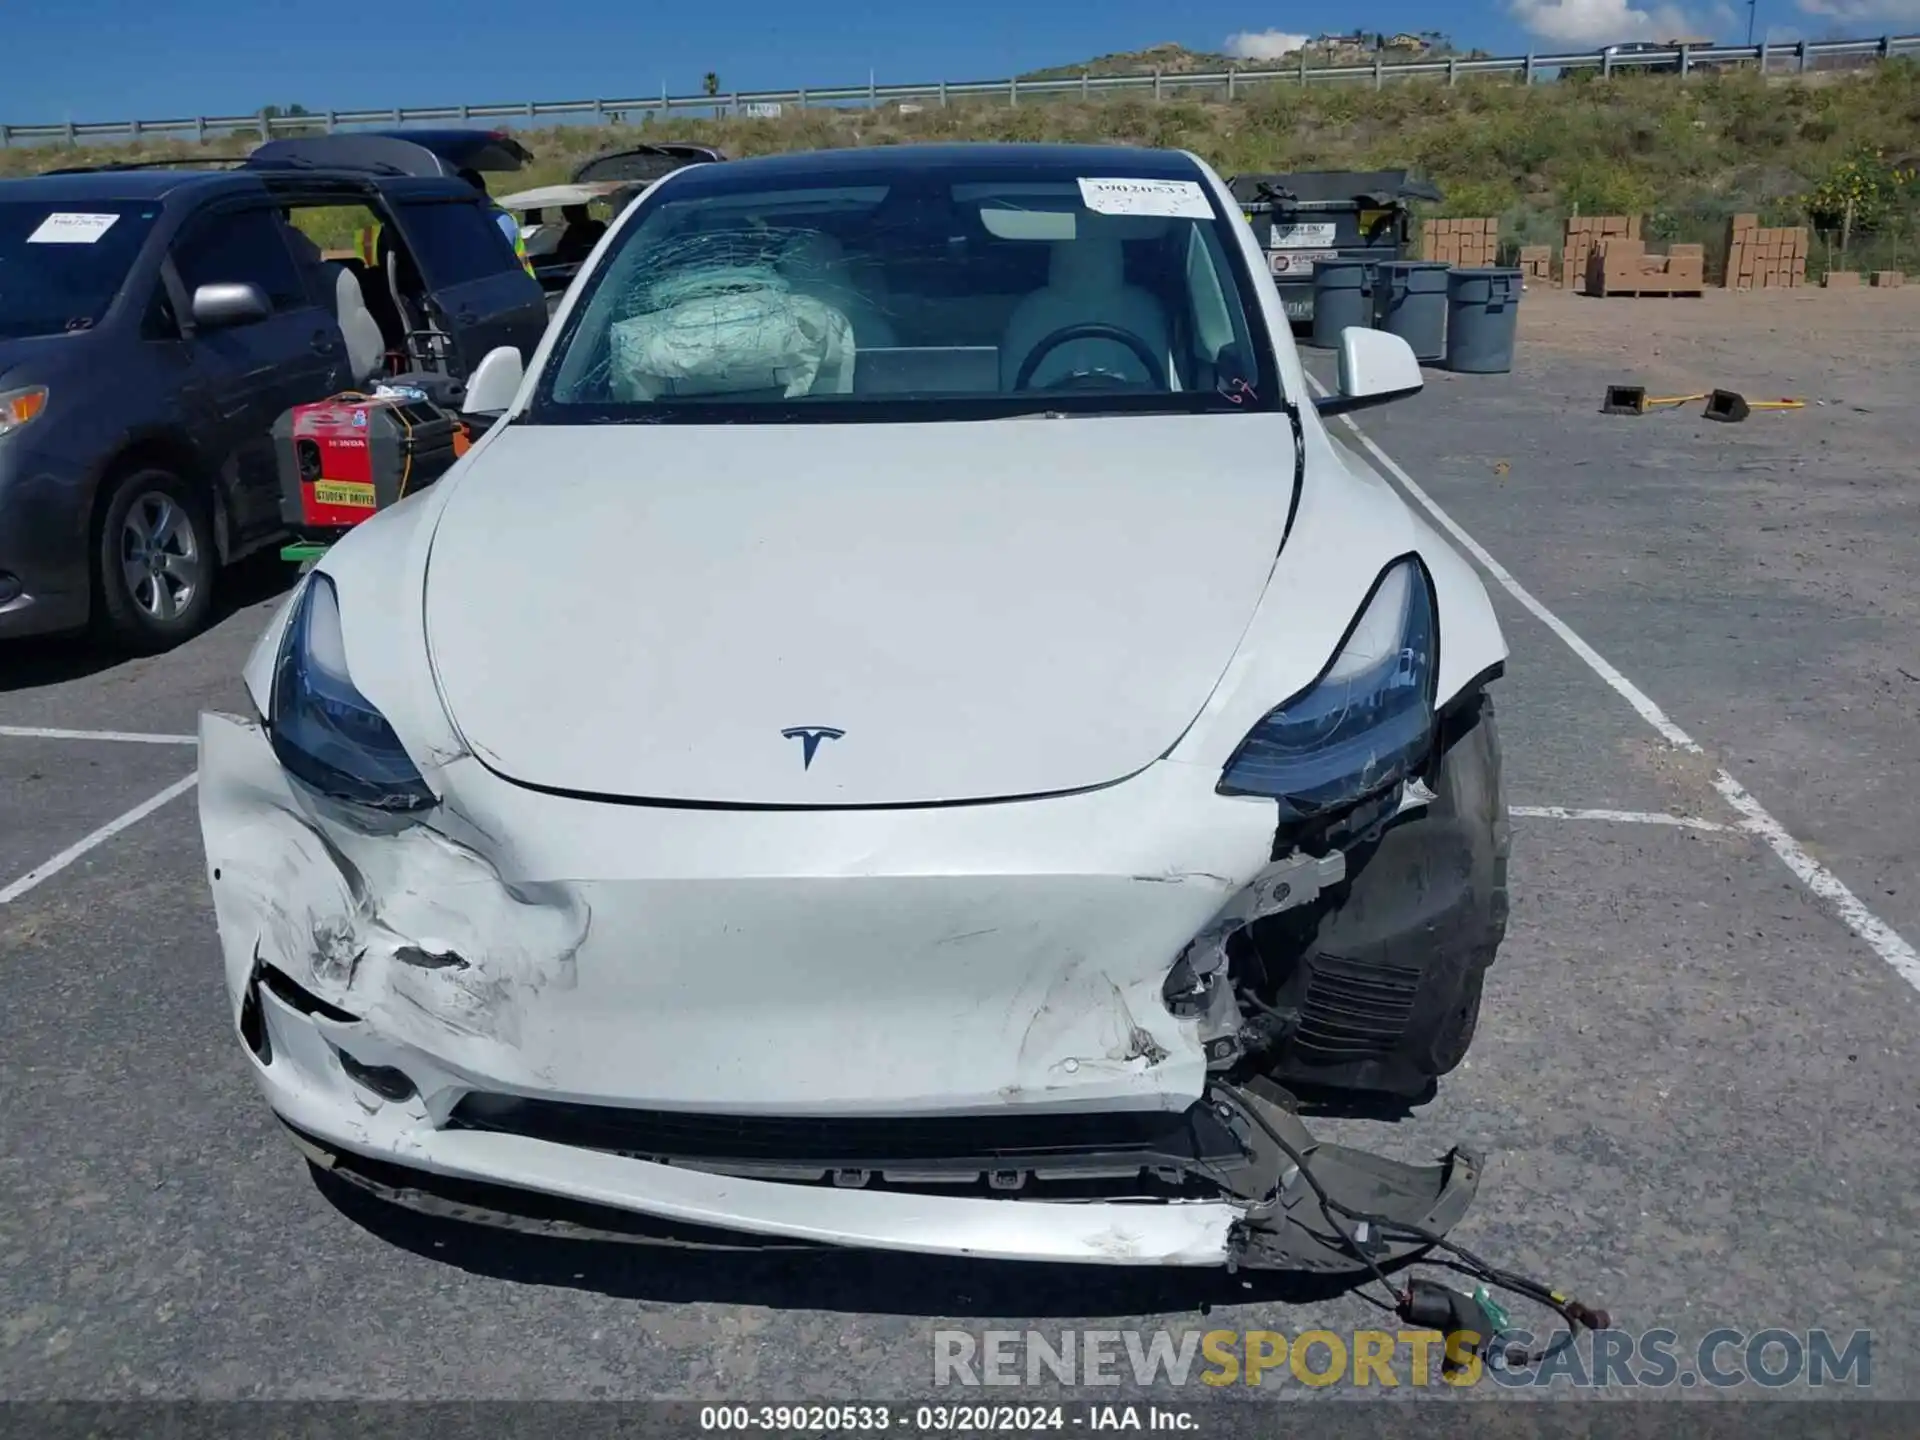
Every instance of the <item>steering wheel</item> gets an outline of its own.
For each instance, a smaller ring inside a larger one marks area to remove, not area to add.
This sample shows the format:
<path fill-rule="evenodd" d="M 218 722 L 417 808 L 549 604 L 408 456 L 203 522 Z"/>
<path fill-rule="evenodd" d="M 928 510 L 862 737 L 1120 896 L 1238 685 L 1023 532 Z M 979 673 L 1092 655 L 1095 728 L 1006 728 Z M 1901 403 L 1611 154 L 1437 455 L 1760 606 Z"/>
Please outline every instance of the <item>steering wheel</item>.
<path fill-rule="evenodd" d="M 1102 323 L 1081 323 L 1060 328 L 1043 337 L 1031 350 L 1017 372 L 1013 387 L 1016 391 L 1028 389 L 1042 359 L 1062 345 L 1077 340 L 1107 340 L 1122 345 L 1140 360 L 1150 380 L 1156 381 L 1162 389 L 1170 388 L 1165 361 L 1156 358 L 1146 342 L 1136 335 L 1119 327 Z"/>

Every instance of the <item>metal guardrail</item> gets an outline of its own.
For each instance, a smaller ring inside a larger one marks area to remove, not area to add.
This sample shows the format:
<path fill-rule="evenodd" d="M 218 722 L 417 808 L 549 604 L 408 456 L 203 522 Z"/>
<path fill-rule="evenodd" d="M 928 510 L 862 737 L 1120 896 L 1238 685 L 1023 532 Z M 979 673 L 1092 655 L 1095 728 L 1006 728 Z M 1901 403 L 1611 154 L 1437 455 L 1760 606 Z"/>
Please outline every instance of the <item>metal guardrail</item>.
<path fill-rule="evenodd" d="M 1368 65 L 1310 66 L 1304 51 L 1297 66 L 1218 72 L 995 80 L 820 88 L 675 96 L 667 94 L 630 98 L 332 111 L 295 115 L 254 115 L 0 126 L 0 143 L 186 137 L 200 140 L 243 133 L 269 139 L 273 134 L 427 123 L 589 118 L 602 122 L 636 113 L 703 112 L 736 114 L 751 106 L 879 104 L 885 102 L 935 102 L 985 97 L 1017 104 L 1024 99 L 1150 91 L 1155 99 L 1201 88 L 1223 90 L 1230 101 L 1247 87 L 1274 83 L 1371 82 L 1374 86 L 1417 77 L 1437 77 L 1452 85 L 1462 76 L 1517 75 L 1529 85 L 1549 73 L 1576 70 L 1610 73 L 1635 69 L 1676 69 L 1680 74 L 1752 63 L 1764 72 L 1803 73 L 1830 59 L 1881 60 L 1920 53 L 1920 35 L 1776 45 L 1689 47 L 1615 53 L 1607 51 L 1389 62 L 1378 56 Z"/>

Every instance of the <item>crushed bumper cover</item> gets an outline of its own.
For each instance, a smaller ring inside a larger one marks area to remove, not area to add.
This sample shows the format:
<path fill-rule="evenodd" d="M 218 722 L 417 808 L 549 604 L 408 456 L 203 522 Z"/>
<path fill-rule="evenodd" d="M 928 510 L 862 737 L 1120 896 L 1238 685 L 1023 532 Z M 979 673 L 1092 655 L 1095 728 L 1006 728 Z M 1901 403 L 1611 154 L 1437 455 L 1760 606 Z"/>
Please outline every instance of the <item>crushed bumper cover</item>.
<path fill-rule="evenodd" d="M 1306 862 L 1277 881 L 1268 813 L 1151 779 L 1038 806 L 975 807 L 971 812 L 794 815 L 743 830 L 738 816 L 577 802 L 515 790 L 462 757 L 441 768 L 447 800 L 429 821 L 350 815 L 289 782 L 256 722 L 209 714 L 201 722 L 200 810 L 234 1021 L 268 1102 L 316 1161 L 401 1201 L 436 1210 L 436 1179 L 532 1193 L 680 1226 L 787 1241 L 1008 1260 L 1353 1271 L 1364 1267 L 1299 1170 L 1298 1156 L 1345 1206 L 1443 1233 L 1471 1202 L 1480 1167 L 1460 1151 L 1434 1166 L 1407 1166 L 1317 1142 L 1267 1091 L 1225 1082 L 1203 1016 L 1173 1013 L 1162 998 L 1170 966 L 1186 956 L 1204 983 L 1222 921 L 1314 898 L 1317 872 Z M 913 1153 L 873 1140 L 875 1123 L 957 1138 Z M 1421 1247 L 1364 1239 L 1376 1264 Z M 1170 845 L 1187 869 L 1156 864 L 1154 845 Z"/>

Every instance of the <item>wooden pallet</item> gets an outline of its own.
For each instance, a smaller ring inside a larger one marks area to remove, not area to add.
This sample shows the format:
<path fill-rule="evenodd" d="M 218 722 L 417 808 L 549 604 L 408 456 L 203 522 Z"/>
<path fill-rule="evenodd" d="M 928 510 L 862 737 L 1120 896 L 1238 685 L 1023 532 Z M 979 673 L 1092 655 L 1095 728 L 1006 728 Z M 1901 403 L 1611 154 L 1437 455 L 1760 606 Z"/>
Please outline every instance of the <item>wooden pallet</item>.
<path fill-rule="evenodd" d="M 1683 289 L 1669 289 L 1665 288 L 1637 290 L 1621 289 L 1607 287 L 1600 298 L 1703 298 L 1704 290 L 1699 288 Z"/>

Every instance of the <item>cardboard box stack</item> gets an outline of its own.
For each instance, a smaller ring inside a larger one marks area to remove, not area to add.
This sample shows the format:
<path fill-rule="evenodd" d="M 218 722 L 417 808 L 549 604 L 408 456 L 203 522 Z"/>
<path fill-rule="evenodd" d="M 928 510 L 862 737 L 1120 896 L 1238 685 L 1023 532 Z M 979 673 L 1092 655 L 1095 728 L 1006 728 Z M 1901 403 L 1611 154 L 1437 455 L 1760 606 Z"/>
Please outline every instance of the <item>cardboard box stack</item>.
<path fill-rule="evenodd" d="M 1699 295 L 1703 293 L 1703 247 L 1696 245 L 1673 245 L 1666 255 L 1648 255 L 1642 239 L 1619 236 L 1603 238 L 1589 253 L 1585 287 L 1587 295 Z"/>
<path fill-rule="evenodd" d="M 1589 257 L 1600 241 L 1610 238 L 1640 239 L 1640 216 L 1577 216 L 1567 219 L 1563 245 L 1561 283 L 1568 288 L 1576 288 L 1582 285 L 1587 274 Z"/>
<path fill-rule="evenodd" d="M 1456 219 L 1424 219 L 1421 229 L 1421 259 L 1470 268 L 1488 267 L 1495 264 L 1498 239 L 1498 221 L 1492 218 Z"/>
<path fill-rule="evenodd" d="M 1861 283 L 1860 273 L 1856 271 L 1828 271 L 1822 278 L 1823 288 L 1858 288 Z"/>
<path fill-rule="evenodd" d="M 1733 217 L 1729 225 L 1726 287 L 1734 289 L 1803 287 L 1810 232 L 1806 227 L 1761 228 L 1754 214 L 1741 214 Z"/>
<path fill-rule="evenodd" d="M 1552 247 L 1548 245 L 1521 246 L 1518 253 L 1518 265 L 1523 274 L 1523 283 L 1537 281 L 1548 284 L 1552 277 Z"/>

